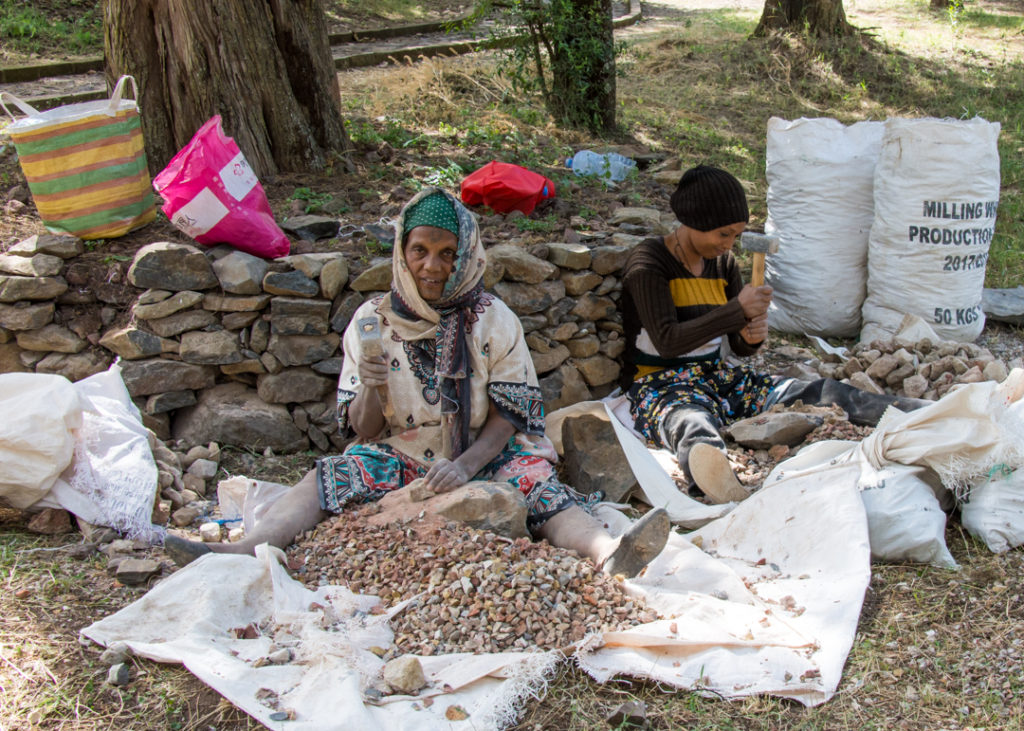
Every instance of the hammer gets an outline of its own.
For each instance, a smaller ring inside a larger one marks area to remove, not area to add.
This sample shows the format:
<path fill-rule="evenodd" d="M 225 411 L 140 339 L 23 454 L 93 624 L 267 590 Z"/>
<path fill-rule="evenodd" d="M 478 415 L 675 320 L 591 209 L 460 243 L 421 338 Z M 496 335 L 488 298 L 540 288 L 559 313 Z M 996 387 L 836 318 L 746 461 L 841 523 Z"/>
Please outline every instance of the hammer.
<path fill-rule="evenodd" d="M 779 238 L 759 232 L 742 232 L 740 239 L 740 243 L 743 248 L 753 254 L 751 285 L 760 288 L 764 283 L 765 255 L 777 253 L 779 248 Z"/>

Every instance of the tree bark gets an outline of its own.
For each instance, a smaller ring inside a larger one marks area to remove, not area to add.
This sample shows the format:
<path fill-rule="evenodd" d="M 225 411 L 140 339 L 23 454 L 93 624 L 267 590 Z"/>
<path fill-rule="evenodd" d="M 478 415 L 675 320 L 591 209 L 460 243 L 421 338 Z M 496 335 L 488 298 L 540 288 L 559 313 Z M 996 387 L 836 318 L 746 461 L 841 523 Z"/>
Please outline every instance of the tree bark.
<path fill-rule="evenodd" d="M 842 0 L 766 0 L 760 21 L 753 35 L 757 37 L 762 37 L 775 30 L 802 31 L 806 30 L 810 35 L 819 37 L 848 35 L 854 32 L 854 27 L 847 22 Z"/>
<path fill-rule="evenodd" d="M 576 127 L 582 127 L 597 133 L 612 133 L 616 126 L 616 106 L 615 51 L 612 22 L 612 0 L 553 0 L 550 5 L 551 19 L 549 24 L 550 58 L 552 78 L 549 102 L 550 111 L 560 121 Z"/>
<path fill-rule="evenodd" d="M 281 171 L 320 170 L 328 163 L 331 153 L 345 150 L 348 143 L 340 111 L 340 97 L 321 0 L 104 0 L 106 71 L 110 84 L 123 73 L 133 75 L 138 83 L 143 131 L 151 172 L 159 172 L 209 117 L 221 113 L 226 133 L 234 137 L 257 175 L 266 176 Z"/>

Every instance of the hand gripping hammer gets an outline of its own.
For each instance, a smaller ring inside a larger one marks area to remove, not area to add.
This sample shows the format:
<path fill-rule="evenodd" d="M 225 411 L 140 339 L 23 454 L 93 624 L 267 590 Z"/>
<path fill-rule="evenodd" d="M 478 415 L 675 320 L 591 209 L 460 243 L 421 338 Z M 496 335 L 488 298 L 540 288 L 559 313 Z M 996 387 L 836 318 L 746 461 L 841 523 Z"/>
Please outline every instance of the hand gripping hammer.
<path fill-rule="evenodd" d="M 777 253 L 779 248 L 779 238 L 759 232 L 742 232 L 740 239 L 740 243 L 743 249 L 753 254 L 751 284 L 752 286 L 759 287 L 764 284 L 765 255 Z"/>

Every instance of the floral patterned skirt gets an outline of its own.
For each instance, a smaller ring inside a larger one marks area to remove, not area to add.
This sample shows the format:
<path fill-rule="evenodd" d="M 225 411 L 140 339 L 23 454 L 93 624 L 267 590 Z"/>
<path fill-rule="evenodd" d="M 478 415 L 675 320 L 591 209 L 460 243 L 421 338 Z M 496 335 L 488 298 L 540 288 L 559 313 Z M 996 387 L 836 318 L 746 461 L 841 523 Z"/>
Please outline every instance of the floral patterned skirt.
<path fill-rule="evenodd" d="M 372 502 L 426 474 L 428 469 L 389 445 L 381 443 L 368 443 L 350 446 L 342 455 L 325 457 L 318 460 L 316 469 L 321 508 L 335 514 L 340 513 L 347 504 Z M 544 456 L 532 454 L 523 443 L 514 436 L 499 454 L 475 475 L 473 479 L 510 483 L 525 496 L 527 503 L 527 528 L 533 531 L 559 512 L 578 504 L 588 511 L 602 496 L 599 492 L 585 497 L 558 480 L 552 462 Z"/>
<path fill-rule="evenodd" d="M 703 409 L 717 419 L 721 425 L 760 413 L 764 409 L 775 380 L 769 375 L 760 373 L 747 366 L 732 366 L 718 359 L 657 371 L 635 381 L 628 392 L 631 413 L 637 430 L 652 444 L 660 446 L 659 426 L 670 410 L 681 406 Z"/>

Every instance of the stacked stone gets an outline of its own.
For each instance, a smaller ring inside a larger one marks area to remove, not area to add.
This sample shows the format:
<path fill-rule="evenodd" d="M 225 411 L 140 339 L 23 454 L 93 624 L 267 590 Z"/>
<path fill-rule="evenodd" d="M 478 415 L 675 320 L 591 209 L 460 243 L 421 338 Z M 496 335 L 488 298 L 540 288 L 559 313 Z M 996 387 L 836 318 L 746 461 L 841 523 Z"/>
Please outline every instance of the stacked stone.
<path fill-rule="evenodd" d="M 350 282 L 346 257 L 339 252 L 299 254 L 269 261 L 223 246 L 207 250 L 180 243 L 156 242 L 139 249 L 126 273 L 111 268 L 111 282 L 92 283 L 87 265 L 64 261 L 83 253 L 83 242 L 71 237 L 46 235 L 26 239 L 0 257 L 0 373 L 31 370 L 80 379 L 107 369 L 115 355 L 120 357 L 123 378 L 148 427 L 162 440 L 177 439 L 189 446 L 213 442 L 281 452 L 305 450 L 338 451 L 347 444 L 336 428 L 336 380 L 342 364 L 341 337 L 356 308 L 369 296 L 391 288 L 391 259 L 379 258 Z M 608 394 L 616 385 L 623 349 L 619 273 L 631 248 L 645 236 L 665 233 L 672 228 L 671 217 L 653 209 L 619 208 L 608 222 L 615 232 L 571 235 L 572 240 L 529 247 L 506 244 L 489 247 L 485 284 L 520 317 L 548 410 Z M 585 230 L 587 222 L 575 216 L 570 227 Z M 141 291 L 134 296 L 124 281 Z"/>
<path fill-rule="evenodd" d="M 310 447 L 327 450 L 335 433 L 334 385 L 341 366 L 340 335 L 361 299 L 356 293 L 343 291 L 349 275 L 347 262 L 340 253 L 294 255 L 269 261 L 223 246 L 204 252 L 191 245 L 159 242 L 140 248 L 128 272 L 128 282 L 144 291 L 136 300 L 129 325 L 106 331 L 99 343 L 123 358 L 122 374 L 129 391 L 141 406 L 147 424 L 164 440 L 172 435 L 190 445 L 219 440 L 255 448 L 291 451 Z"/>
<path fill-rule="evenodd" d="M 608 222 L 619 229 L 616 233 L 596 238 L 591 244 L 562 242 L 538 245 L 525 249 L 508 243 L 489 248 L 485 285 L 496 294 L 519 316 L 540 382 L 547 412 L 581 401 L 605 396 L 614 389 L 621 369 L 620 357 L 625 348 L 620 307 L 621 285 L 619 274 L 631 249 L 646 235 L 664 234 L 671 229 L 671 221 L 655 209 L 619 208 Z M 582 227 L 585 222 L 575 217 L 570 225 Z"/>
<path fill-rule="evenodd" d="M 81 240 L 71 237 L 46 234 L 29 238 L 11 247 L 0 258 L 0 373 L 32 371 L 62 375 L 74 381 L 106 369 L 111 361 L 110 354 L 95 346 L 103 317 L 110 323 L 116 313 L 108 308 L 84 316 L 77 311 L 75 299 L 64 276 L 68 260 L 81 254 L 85 248 Z"/>
<path fill-rule="evenodd" d="M 1020 367 L 1022 363 L 1007 363 L 995 357 L 988 349 L 971 343 L 933 342 L 927 338 L 915 343 L 897 339 L 857 343 L 851 350 L 851 357 L 844 362 L 822 362 L 817 364 L 818 373 L 823 376 L 843 380 L 863 390 L 933 400 L 940 398 L 955 385 L 988 381 L 1000 382 L 1006 378 L 1010 367 Z"/>

